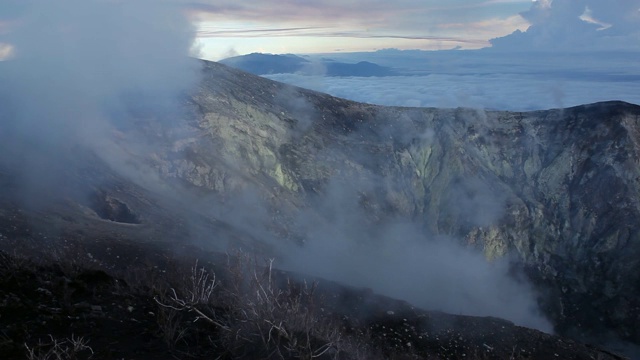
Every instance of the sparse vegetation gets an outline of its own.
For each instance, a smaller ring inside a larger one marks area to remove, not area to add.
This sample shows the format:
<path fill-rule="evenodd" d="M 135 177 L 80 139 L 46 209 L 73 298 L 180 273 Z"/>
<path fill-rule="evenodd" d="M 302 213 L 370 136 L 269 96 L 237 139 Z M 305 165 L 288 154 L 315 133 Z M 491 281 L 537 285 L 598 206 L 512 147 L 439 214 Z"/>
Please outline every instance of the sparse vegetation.
<path fill-rule="evenodd" d="M 592 353 L 607 359 L 612 357 L 569 341 L 558 341 L 552 336 L 514 326 L 501 320 L 461 317 L 420 311 L 403 302 L 376 296 L 366 289 L 357 289 L 315 281 L 307 281 L 295 275 L 276 270 L 272 259 L 260 259 L 247 252 L 237 251 L 226 254 L 209 254 L 200 258 L 177 258 L 169 252 L 139 245 L 109 243 L 109 252 L 101 253 L 98 249 L 106 244 L 78 244 L 66 242 L 54 251 L 42 246 L 33 247 L 26 243 L 11 243 L 12 254 L 0 250 L 0 353 L 7 359 L 220 359 L 337 359 L 344 360 L 478 358 L 540 359 L 557 353 L 564 358 L 578 359 Z M 107 261 L 107 253 L 113 261 L 114 250 L 116 260 L 135 253 L 145 257 L 133 256 L 128 264 Z"/>
<path fill-rule="evenodd" d="M 31 347 L 27 344 L 25 344 L 26 352 L 26 358 L 29 360 L 65 360 L 88 359 L 94 356 L 91 346 L 86 345 L 89 343 L 82 337 L 77 337 L 72 334 L 69 338 L 60 341 L 49 334 L 49 341 L 39 341 L 38 344 Z"/>
<path fill-rule="evenodd" d="M 190 269 L 185 269 L 185 263 L 172 260 L 162 268 L 145 264 L 140 268 L 107 274 L 99 261 L 92 261 L 92 256 L 78 256 L 78 248 L 73 248 L 74 257 L 67 258 L 59 251 L 53 252 L 51 258 L 40 257 L 37 261 L 15 254 L 0 253 L 0 275 L 5 282 L 26 277 L 34 281 L 35 292 L 51 298 L 55 294 L 53 304 L 39 304 L 44 325 L 47 321 L 60 321 L 63 316 L 81 318 L 108 316 L 101 305 L 90 305 L 89 301 L 78 301 L 79 289 L 94 301 L 104 296 L 98 292 L 110 292 L 114 298 L 130 300 L 117 305 L 121 313 L 135 315 L 140 313 L 134 304 L 141 304 L 148 310 L 146 324 L 154 327 L 150 333 L 165 344 L 167 353 L 193 358 L 209 357 L 224 359 L 363 359 L 376 358 L 366 345 L 367 341 L 343 333 L 340 323 L 330 316 L 320 316 L 315 291 L 317 284 L 297 283 L 281 274 L 276 275 L 272 260 L 260 261 L 241 251 L 226 255 L 226 260 L 221 266 L 201 266 L 197 259 Z M 71 359 L 88 358 L 86 352 L 93 354 L 89 337 L 72 336 L 59 341 L 50 333 L 44 337 L 46 341 L 28 329 L 11 329 L 22 333 L 12 332 L 6 336 L 7 340 L 2 346 L 12 347 L 12 354 L 17 354 L 12 338 L 24 339 L 23 354 L 29 359 Z M 97 273 L 109 280 L 100 285 L 94 281 Z M 21 307 L 21 299 L 16 299 L 15 307 Z M 4 305 L 11 294 L 0 293 L 5 296 Z M 58 275 L 62 279 L 53 279 L 51 275 Z"/>
<path fill-rule="evenodd" d="M 357 340 L 343 334 L 339 323 L 317 313 L 316 283 L 309 284 L 305 282 L 298 284 L 287 278 L 283 285 L 278 284 L 273 267 L 273 259 L 260 261 L 240 251 L 227 255 L 227 263 L 219 271 L 223 273 L 225 280 L 221 287 L 214 274 L 195 264 L 191 269 L 189 278 L 179 282 L 178 287 L 170 287 L 162 296 L 156 296 L 155 300 L 159 306 L 159 324 L 168 346 L 173 349 L 177 342 L 184 338 L 190 324 L 205 322 L 216 328 L 205 336 L 214 348 L 221 350 L 222 356 L 228 358 L 303 359 L 323 359 L 353 358 L 349 354 Z"/>

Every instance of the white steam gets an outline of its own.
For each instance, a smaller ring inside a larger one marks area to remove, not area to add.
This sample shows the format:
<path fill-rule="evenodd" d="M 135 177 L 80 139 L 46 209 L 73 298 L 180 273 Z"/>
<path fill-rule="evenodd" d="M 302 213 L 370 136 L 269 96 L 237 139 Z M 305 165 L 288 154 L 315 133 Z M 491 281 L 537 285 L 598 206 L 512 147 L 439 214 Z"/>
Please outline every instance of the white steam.
<path fill-rule="evenodd" d="M 296 222 L 307 237 L 304 246 L 297 248 L 281 248 L 285 266 L 290 269 L 358 286 L 370 287 L 373 291 L 389 296 L 403 299 L 423 308 L 443 311 L 454 314 L 501 317 L 520 325 L 551 332 L 553 326 L 539 311 L 534 290 L 524 281 L 517 280 L 510 275 L 507 260 L 488 262 L 481 254 L 462 247 L 457 240 L 449 237 L 429 235 L 420 225 L 406 220 L 390 220 L 377 224 L 372 224 L 366 211 L 360 207 L 358 193 L 361 186 L 333 180 L 314 211 L 319 211 L 320 217 L 302 213 Z M 488 193 L 484 193 L 482 198 L 456 199 L 465 203 L 473 202 L 478 207 L 485 205 L 496 206 L 496 200 Z M 489 222 L 495 220 L 503 208 L 475 209 L 487 215 L 477 221 Z"/>
<path fill-rule="evenodd" d="M 0 4 L 0 13 L 13 11 L 18 17 L 0 40 L 11 47 L 12 59 L 1 63 L 0 72 L 0 95 L 9 103 L 1 111 L 0 133 L 5 139 L 25 148 L 24 175 L 33 179 L 49 175 L 39 174 L 36 157 L 50 163 L 62 162 L 57 151 L 77 145 L 87 147 L 116 167 L 126 163 L 123 151 L 114 139 L 118 127 L 126 127 L 133 111 L 149 117 L 175 116 L 179 97 L 191 89 L 198 79 L 198 62 L 189 57 L 195 36 L 194 29 L 179 7 L 167 3 L 150 0 L 127 1 L 73 0 L 52 1 L 36 0 L 21 3 L 9 2 Z"/>

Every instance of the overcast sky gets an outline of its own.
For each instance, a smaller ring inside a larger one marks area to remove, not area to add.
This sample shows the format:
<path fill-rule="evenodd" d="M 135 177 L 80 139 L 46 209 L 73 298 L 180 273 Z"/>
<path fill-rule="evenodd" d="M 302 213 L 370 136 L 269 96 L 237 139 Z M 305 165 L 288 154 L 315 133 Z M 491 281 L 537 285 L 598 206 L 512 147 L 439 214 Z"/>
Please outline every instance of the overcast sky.
<path fill-rule="evenodd" d="M 238 53 L 262 52 L 281 53 L 300 53 L 350 51 L 371 51 L 384 48 L 421 49 L 479 48 L 489 46 L 488 39 L 508 34 L 518 29 L 525 30 L 529 24 L 519 13 L 531 8 L 531 0 L 405 0 L 393 1 L 371 0 L 339 0 L 317 1 L 274 0 L 270 1 L 248 2 L 244 5 L 202 5 L 197 17 L 202 21 L 200 25 L 200 40 L 204 47 L 205 55 L 215 57 Z"/>
<path fill-rule="evenodd" d="M 569 45 L 619 47 L 638 47 L 640 28 L 640 0 L 399 0 L 395 1 L 381 0 L 272 0 L 250 1 L 224 0 L 157 0 L 176 3 L 178 11 L 185 11 L 198 30 L 198 43 L 202 57 L 215 60 L 234 55 L 255 52 L 280 53 L 313 53 L 371 51 L 387 48 L 435 50 L 456 48 L 473 49 L 491 46 L 490 40 L 510 34 L 518 30 L 523 32 L 529 29 L 528 36 L 514 36 L 496 44 L 505 48 L 529 46 L 565 48 Z M 0 40 L 20 23 L 21 16 L 29 10 L 29 6 L 42 0 L 2 0 L 0 4 Z M 7 40 L 0 48 L 0 57 L 8 55 Z M 117 3 L 121 0 L 94 0 Z M 599 42 L 592 41 L 594 37 L 606 39 Z"/>

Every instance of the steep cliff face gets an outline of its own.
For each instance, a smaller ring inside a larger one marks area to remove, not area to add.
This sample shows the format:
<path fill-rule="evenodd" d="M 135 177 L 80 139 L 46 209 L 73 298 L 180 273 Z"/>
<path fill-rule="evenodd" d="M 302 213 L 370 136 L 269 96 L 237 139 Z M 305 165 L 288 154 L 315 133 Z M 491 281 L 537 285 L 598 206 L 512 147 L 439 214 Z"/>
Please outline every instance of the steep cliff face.
<path fill-rule="evenodd" d="M 640 107 L 620 102 L 601 103 L 566 109 L 520 113 L 463 109 L 387 108 L 347 101 L 269 81 L 207 62 L 201 87 L 186 105 L 194 115 L 187 127 L 176 133 L 192 135 L 173 138 L 168 152 L 156 154 L 148 160 L 164 176 L 222 196 L 248 188 L 255 189 L 276 208 L 289 209 L 280 220 L 286 232 L 287 215 L 307 207 L 337 179 L 351 183 L 373 223 L 400 216 L 422 224 L 425 233 L 453 235 L 492 259 L 514 255 L 539 287 L 546 290 L 545 309 L 554 319 L 560 332 L 587 336 L 611 329 L 624 338 L 640 343 L 637 325 L 640 320 L 640 165 Z"/>

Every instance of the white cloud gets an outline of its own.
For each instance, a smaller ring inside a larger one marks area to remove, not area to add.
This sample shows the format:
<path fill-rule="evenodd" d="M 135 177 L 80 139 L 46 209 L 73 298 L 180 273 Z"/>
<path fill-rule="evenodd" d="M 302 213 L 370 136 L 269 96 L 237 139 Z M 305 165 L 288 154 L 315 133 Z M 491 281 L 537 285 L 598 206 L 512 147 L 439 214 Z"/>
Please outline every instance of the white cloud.
<path fill-rule="evenodd" d="M 612 0 L 608 1 L 594 0 L 541 0 L 534 1 L 531 8 L 521 14 L 531 25 L 525 32 L 517 31 L 504 37 L 491 40 L 493 47 L 502 50 L 586 50 L 640 50 L 640 21 L 638 21 L 637 10 L 640 6 L 640 0 Z"/>
<path fill-rule="evenodd" d="M 13 52 L 13 46 L 7 43 L 1 43 L 0 41 L 0 61 L 6 60 L 10 58 Z"/>
<path fill-rule="evenodd" d="M 635 61 L 637 54 L 582 54 L 533 57 L 499 54 L 483 51 L 419 52 L 412 57 L 399 52 L 397 61 L 390 55 L 376 57 L 374 53 L 368 60 L 388 65 L 394 62 L 420 69 L 422 75 L 375 78 L 359 78 L 313 77 L 289 74 L 269 75 L 271 79 L 309 88 L 352 100 L 383 105 L 441 107 L 474 107 L 507 110 L 528 110 L 570 106 L 600 101 L 619 100 L 640 104 L 640 90 L 637 85 L 640 75 L 640 70 Z"/>
<path fill-rule="evenodd" d="M 613 24 L 608 24 L 601 21 L 593 17 L 593 13 L 589 7 L 587 5 L 584 12 L 579 18 L 584 21 L 588 23 L 595 24 L 600 26 L 600 28 L 596 29 L 599 31 L 609 29 L 612 25 Z"/>
<path fill-rule="evenodd" d="M 533 0 L 534 5 L 543 9 L 549 9 L 553 0 Z"/>

